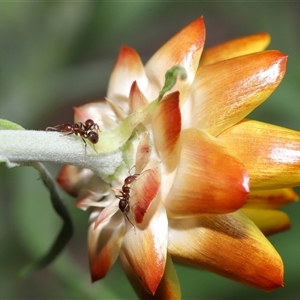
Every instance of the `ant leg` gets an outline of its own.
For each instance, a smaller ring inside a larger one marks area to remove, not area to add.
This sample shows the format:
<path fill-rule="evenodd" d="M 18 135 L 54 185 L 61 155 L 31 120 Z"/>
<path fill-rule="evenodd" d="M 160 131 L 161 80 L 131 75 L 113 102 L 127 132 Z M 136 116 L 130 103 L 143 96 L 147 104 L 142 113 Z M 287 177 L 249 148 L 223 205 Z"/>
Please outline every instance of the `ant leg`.
<path fill-rule="evenodd" d="M 95 147 L 95 144 L 92 144 L 95 152 L 98 154 L 98 153 Z"/>
<path fill-rule="evenodd" d="M 73 134 L 75 132 L 67 132 L 63 134 L 60 136 L 64 136 Z"/>
<path fill-rule="evenodd" d="M 135 166 L 134 164 L 129 170 L 128 172 L 130 176 L 131 175 L 131 171 Z"/>
<path fill-rule="evenodd" d="M 100 129 L 99 125 L 98 124 L 94 124 L 94 126 L 97 132 L 101 132 Z"/>
<path fill-rule="evenodd" d="M 135 225 L 131 222 L 127 214 L 125 212 L 124 214 L 128 221 L 134 228 L 135 230 Z"/>
<path fill-rule="evenodd" d="M 61 125 L 57 125 L 57 126 L 52 127 L 48 127 L 44 130 L 47 132 L 48 131 L 59 131 L 60 130 L 59 126 Z"/>

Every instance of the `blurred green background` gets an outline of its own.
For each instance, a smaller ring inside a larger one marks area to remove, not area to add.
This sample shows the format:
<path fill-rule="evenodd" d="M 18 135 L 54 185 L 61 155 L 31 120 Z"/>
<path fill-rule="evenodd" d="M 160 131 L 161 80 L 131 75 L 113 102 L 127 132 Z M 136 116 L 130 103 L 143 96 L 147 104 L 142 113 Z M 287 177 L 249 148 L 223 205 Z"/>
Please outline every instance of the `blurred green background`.
<path fill-rule="evenodd" d="M 135 48 L 145 62 L 171 36 L 199 16 L 204 15 L 207 31 L 206 47 L 232 38 L 262 31 L 270 32 L 273 41 L 268 49 L 278 49 L 289 55 L 286 77 L 271 97 L 252 114 L 253 118 L 300 130 L 299 114 L 300 110 L 300 2 L 219 2 L 212 1 L 184 2 L 99 2 L 23 2 L 0 3 L 0 118 L 9 119 L 29 129 L 42 129 L 55 124 L 72 122 L 73 107 L 105 96 L 109 76 L 120 47 L 122 43 Z M 73 207 L 73 198 L 64 196 L 75 225 L 75 235 L 61 256 L 49 267 L 25 279 L 18 278 L 17 273 L 26 263 L 38 258 L 48 250 L 62 223 L 52 210 L 47 192 L 35 171 L 29 168 L 1 169 L 0 175 L 0 299 L 134 299 L 135 295 L 120 267 L 117 263 L 105 279 L 94 284 L 90 283 L 86 244 L 86 235 L 88 214 Z M 281 255 L 285 264 L 285 287 L 268 294 L 203 271 L 177 266 L 184 299 L 300 299 L 300 204 L 295 203 L 285 209 L 291 217 L 292 229 L 269 238 Z M 55 177 L 60 167 L 49 165 L 51 172 Z"/>

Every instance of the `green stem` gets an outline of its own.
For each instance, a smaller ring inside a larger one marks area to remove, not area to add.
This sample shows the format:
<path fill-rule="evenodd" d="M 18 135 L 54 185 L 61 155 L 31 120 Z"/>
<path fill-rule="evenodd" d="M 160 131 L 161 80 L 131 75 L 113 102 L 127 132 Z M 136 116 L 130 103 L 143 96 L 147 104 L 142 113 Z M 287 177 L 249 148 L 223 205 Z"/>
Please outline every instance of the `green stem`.
<path fill-rule="evenodd" d="M 55 132 L 54 132 L 19 130 L 0 130 L 0 162 L 4 163 L 9 167 L 13 167 L 21 164 L 25 162 L 52 162 L 60 164 L 69 164 L 93 170 L 97 174 L 104 179 L 113 174 L 123 161 L 122 152 L 119 150 L 111 153 L 97 154 L 90 143 L 87 145 L 86 154 L 84 144 L 80 137 L 73 135 L 65 135 Z"/>
<path fill-rule="evenodd" d="M 36 271 L 45 267 L 48 265 L 59 255 L 71 238 L 73 234 L 73 227 L 71 219 L 67 210 L 63 202 L 63 200 L 59 192 L 56 182 L 51 175 L 44 166 L 40 163 L 24 163 L 23 165 L 30 166 L 34 168 L 38 171 L 43 182 L 49 191 L 52 205 L 57 214 L 61 217 L 63 221 L 63 225 L 57 237 L 48 253 L 43 257 L 39 260 L 35 262 L 30 264 L 21 270 L 20 275 L 23 276 Z"/>

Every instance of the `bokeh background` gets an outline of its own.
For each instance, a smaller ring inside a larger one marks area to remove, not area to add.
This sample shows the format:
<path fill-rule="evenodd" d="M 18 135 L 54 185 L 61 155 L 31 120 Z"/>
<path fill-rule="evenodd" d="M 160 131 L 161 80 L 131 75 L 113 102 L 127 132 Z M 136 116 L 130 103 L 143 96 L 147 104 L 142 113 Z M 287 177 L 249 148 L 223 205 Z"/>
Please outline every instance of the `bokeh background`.
<path fill-rule="evenodd" d="M 278 49 L 289 55 L 286 76 L 279 87 L 266 102 L 252 113 L 253 118 L 300 130 L 299 116 L 300 112 L 300 2 L 275 2 L 271 1 L 255 2 L 202 1 L 162 2 L 63 2 L 0 2 L 0 118 L 10 119 L 28 129 L 43 129 L 48 126 L 72 121 L 72 108 L 92 100 L 101 99 L 105 96 L 110 73 L 121 45 L 125 44 L 135 48 L 141 56 L 144 62 L 169 38 L 184 26 L 200 16 L 204 15 L 207 31 L 206 47 L 229 39 L 262 31 L 270 32 L 273 41 L 268 49 Z M 0 170 L 0 299 L 132 299 L 136 297 L 120 267 L 117 263 L 105 279 L 94 284 L 90 283 L 86 244 L 86 235 L 88 214 L 72 207 L 74 200 L 65 194 L 65 199 L 75 225 L 75 235 L 64 251 L 51 266 L 27 278 L 18 277 L 19 270 L 27 263 L 38 258 L 46 252 L 60 228 L 61 222 L 51 207 L 48 194 L 35 171 L 26 167 Z M 300 204 L 296 203 L 284 209 L 291 217 L 292 227 L 289 231 L 269 237 L 271 241 L 281 255 L 285 265 L 285 286 L 271 293 L 267 293 L 244 286 L 213 274 L 177 265 L 183 299 L 300 299 Z M 55 177 L 60 166 L 47 165 Z"/>

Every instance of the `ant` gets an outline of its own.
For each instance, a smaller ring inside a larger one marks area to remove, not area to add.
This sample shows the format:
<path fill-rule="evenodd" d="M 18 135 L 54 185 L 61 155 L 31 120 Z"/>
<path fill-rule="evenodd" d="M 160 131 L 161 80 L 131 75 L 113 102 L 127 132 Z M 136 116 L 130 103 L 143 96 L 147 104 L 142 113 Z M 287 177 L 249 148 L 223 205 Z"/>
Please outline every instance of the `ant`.
<path fill-rule="evenodd" d="M 130 172 L 130 171 L 134 166 L 129 170 L 129 176 L 125 178 L 124 183 L 122 187 L 122 191 L 119 192 L 121 193 L 120 195 L 116 195 L 116 198 L 120 199 L 119 204 L 119 208 L 123 213 L 129 222 L 135 227 L 133 223 L 129 220 L 129 218 L 127 214 L 130 210 L 130 202 L 129 204 L 130 196 L 130 191 L 131 189 L 129 185 L 141 174 L 135 174 L 131 175 Z"/>
<path fill-rule="evenodd" d="M 46 130 L 61 132 L 65 133 L 65 135 L 69 135 L 73 134 L 81 136 L 82 139 L 85 145 L 85 155 L 86 153 L 87 142 L 84 140 L 87 139 L 93 144 L 94 151 L 97 152 L 95 148 L 95 145 L 98 141 L 99 137 L 98 133 L 100 130 L 98 124 L 96 123 L 91 119 L 87 119 L 84 123 L 80 122 L 73 124 L 65 124 L 57 125 L 53 127 L 47 127 Z"/>

